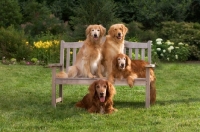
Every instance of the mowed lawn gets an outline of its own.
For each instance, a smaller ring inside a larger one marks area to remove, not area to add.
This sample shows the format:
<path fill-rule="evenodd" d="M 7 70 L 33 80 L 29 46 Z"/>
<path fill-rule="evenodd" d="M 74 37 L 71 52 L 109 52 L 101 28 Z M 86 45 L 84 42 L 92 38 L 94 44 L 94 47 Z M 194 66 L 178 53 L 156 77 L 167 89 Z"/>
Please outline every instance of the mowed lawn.
<path fill-rule="evenodd" d="M 0 64 L 0 132 L 8 132 L 12 131 L 17 132 L 56 132 L 54 131 L 63 132 L 130 132 L 181 132 L 200 131 L 200 63 L 161 63 L 155 70 L 157 78 L 157 103 L 148 109 L 145 108 L 145 91 L 144 87 L 135 87 L 131 89 L 127 86 L 116 86 L 117 93 L 114 99 L 114 107 L 118 109 L 118 111 L 110 115 L 90 114 L 84 110 L 75 108 L 74 104 L 81 99 L 87 92 L 88 86 L 74 85 L 64 85 L 64 102 L 57 104 L 56 108 L 51 107 L 51 69 L 40 66 L 10 65 L 4 65 Z"/>

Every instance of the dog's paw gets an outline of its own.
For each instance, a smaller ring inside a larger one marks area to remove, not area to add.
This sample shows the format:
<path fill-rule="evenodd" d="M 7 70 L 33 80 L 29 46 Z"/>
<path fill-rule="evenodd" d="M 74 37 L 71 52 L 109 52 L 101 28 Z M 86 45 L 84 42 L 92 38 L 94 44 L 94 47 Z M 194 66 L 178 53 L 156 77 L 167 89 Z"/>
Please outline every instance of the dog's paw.
<path fill-rule="evenodd" d="M 56 74 L 57 79 L 58 78 L 68 78 L 67 72 L 66 74 L 64 71 L 62 71 Z"/>

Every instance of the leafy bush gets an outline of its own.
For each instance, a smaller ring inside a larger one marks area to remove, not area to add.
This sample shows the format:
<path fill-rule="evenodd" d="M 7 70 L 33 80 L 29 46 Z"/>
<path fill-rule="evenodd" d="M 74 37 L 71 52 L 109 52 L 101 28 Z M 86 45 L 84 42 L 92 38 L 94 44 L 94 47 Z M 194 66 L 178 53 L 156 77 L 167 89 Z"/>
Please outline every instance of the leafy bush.
<path fill-rule="evenodd" d="M 189 52 L 189 49 L 188 44 L 185 44 L 181 42 L 177 43 L 170 42 L 168 39 L 166 42 L 161 42 L 164 41 L 160 38 L 158 38 L 154 43 L 153 41 L 152 50 L 153 54 L 157 54 L 159 59 L 162 61 L 168 61 L 172 62 L 175 61 L 179 61 L 183 62 L 187 60 L 188 60 L 189 54 L 190 56 Z"/>
<path fill-rule="evenodd" d="M 9 26 L 11 27 L 5 28 L 1 27 L 0 30 L 0 57 L 2 58 L 4 55 L 7 58 L 16 58 L 18 61 L 23 59 L 25 56 L 26 58 L 30 57 L 31 50 L 31 46 L 29 44 L 26 40 L 26 37 L 23 31 L 16 30 L 13 26 Z"/>
<path fill-rule="evenodd" d="M 182 22 L 178 23 L 174 21 L 170 21 L 172 22 L 164 22 L 162 23 L 162 27 L 159 33 L 159 35 L 163 38 L 167 40 L 169 40 L 169 39 L 174 42 L 177 43 L 181 42 L 186 43 L 190 46 L 192 46 L 190 49 L 191 52 L 190 57 L 192 59 L 196 59 L 200 60 L 200 54 L 197 51 L 199 51 L 200 51 L 200 24 L 198 23 L 190 23 Z M 197 47 L 196 48 L 192 48 L 193 47 L 195 47 Z M 197 48 L 198 50 L 196 51 L 196 49 Z"/>
<path fill-rule="evenodd" d="M 1 0 L 0 3 L 0 27 L 3 26 L 1 27 L 7 28 L 7 27 L 12 25 L 16 26 L 16 27 L 20 25 L 20 23 L 22 20 L 22 15 L 20 11 L 20 6 L 19 8 L 18 1 L 16 0 Z"/>
<path fill-rule="evenodd" d="M 156 32 L 155 32 L 151 30 L 144 30 L 144 28 L 142 24 L 138 22 L 132 21 L 134 22 L 132 22 L 128 24 L 127 25 L 127 26 L 129 30 L 127 35 L 126 38 L 128 40 L 144 41 L 153 40 L 157 38 L 157 36 Z"/>
<path fill-rule="evenodd" d="M 39 58 L 37 59 L 41 62 L 40 63 L 44 64 L 48 64 L 50 62 L 58 62 L 59 60 L 59 53 L 60 41 L 58 37 L 53 35 L 49 33 L 43 33 L 39 35 L 36 38 L 34 43 L 33 44 L 33 52 L 32 57 L 35 58 Z"/>

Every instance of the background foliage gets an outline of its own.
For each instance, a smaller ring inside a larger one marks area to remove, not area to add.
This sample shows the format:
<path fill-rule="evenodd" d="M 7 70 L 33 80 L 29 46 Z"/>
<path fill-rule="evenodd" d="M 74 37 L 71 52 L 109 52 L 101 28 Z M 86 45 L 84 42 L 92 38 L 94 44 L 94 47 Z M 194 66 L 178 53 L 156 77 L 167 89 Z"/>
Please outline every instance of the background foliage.
<path fill-rule="evenodd" d="M 190 60 L 200 60 L 200 48 L 199 43 L 200 39 L 199 34 L 199 26 L 200 18 L 198 17 L 200 4 L 200 0 L 148 0 L 150 1 L 142 0 L 103 0 L 99 1 L 89 0 L 81 1 L 83 0 L 6 0 L 0 1 L 0 14 L 1 12 L 0 21 L 0 32 L 4 32 L 8 27 L 13 26 L 11 32 L 19 32 L 19 34 L 24 33 L 24 36 L 29 44 L 29 46 L 33 46 L 33 42 L 38 41 L 38 36 L 47 34 L 55 35 L 59 42 L 62 38 L 66 41 L 76 41 L 85 39 L 85 28 L 90 24 L 101 24 L 108 29 L 111 24 L 118 23 L 124 23 L 129 28 L 129 32 L 126 37 L 127 40 L 136 41 L 145 41 L 150 40 L 154 41 L 158 38 L 162 38 L 167 41 L 168 40 L 179 43 L 180 42 L 187 43 L 191 53 L 188 58 Z M 6 49 L 1 47 L 0 59 L 4 56 L 16 58 L 16 53 L 8 45 Z M 26 50 L 32 52 L 25 57 L 27 58 L 32 58 L 36 56 L 34 49 L 31 50 Z M 0 42 L 7 46 L 7 39 L 1 38 Z M 12 35 L 8 36 L 12 41 L 16 38 Z M 21 55 L 17 57 L 19 59 L 24 57 L 22 53 Z M 52 58 L 51 62 L 57 62 Z"/>

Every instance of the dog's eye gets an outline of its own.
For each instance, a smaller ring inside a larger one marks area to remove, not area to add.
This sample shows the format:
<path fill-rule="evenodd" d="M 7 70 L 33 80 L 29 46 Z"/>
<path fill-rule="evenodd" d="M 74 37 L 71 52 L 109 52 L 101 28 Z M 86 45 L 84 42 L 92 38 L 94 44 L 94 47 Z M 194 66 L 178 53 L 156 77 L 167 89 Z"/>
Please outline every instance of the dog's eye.
<path fill-rule="evenodd" d="M 107 85 L 102 86 L 105 88 L 107 88 Z"/>
<path fill-rule="evenodd" d="M 101 31 L 99 29 L 96 31 Z"/>
<path fill-rule="evenodd" d="M 123 59 L 126 60 L 126 58 Z"/>
<path fill-rule="evenodd" d="M 94 31 L 94 29 L 91 30 Z"/>
<path fill-rule="evenodd" d="M 98 85 L 96 85 L 96 88 L 100 88 L 100 86 Z"/>
<path fill-rule="evenodd" d="M 119 60 L 120 60 L 120 58 L 116 59 Z"/>

